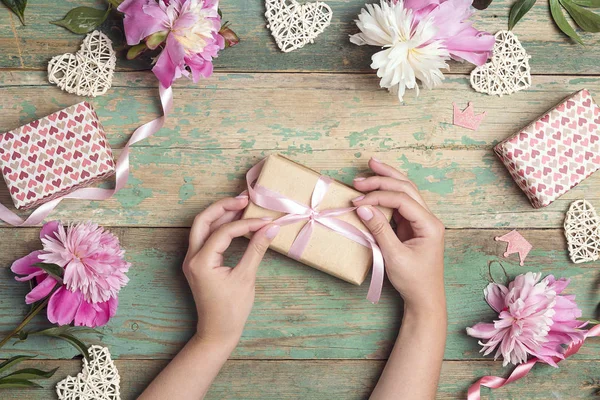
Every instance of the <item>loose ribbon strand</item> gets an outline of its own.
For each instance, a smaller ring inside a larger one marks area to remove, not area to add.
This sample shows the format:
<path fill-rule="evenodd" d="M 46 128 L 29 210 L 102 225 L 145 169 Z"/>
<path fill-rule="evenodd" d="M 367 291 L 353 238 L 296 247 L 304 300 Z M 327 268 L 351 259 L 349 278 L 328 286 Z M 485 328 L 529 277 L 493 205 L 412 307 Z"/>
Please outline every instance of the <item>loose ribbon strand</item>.
<path fill-rule="evenodd" d="M 468 391 L 468 400 L 480 400 L 481 385 L 493 389 L 497 389 L 516 381 L 526 376 L 531 370 L 536 363 L 541 362 L 538 358 L 534 358 L 524 363 L 518 365 L 511 373 L 508 378 L 504 378 L 496 376 L 485 376 L 481 378 L 470 387 Z M 564 358 L 565 359 L 578 352 L 584 343 L 584 340 L 573 342 L 565 349 Z M 600 325 L 596 325 L 585 333 L 585 338 L 600 336 Z M 561 361 L 557 356 L 552 359 L 557 363 Z"/>
<path fill-rule="evenodd" d="M 319 211 L 318 207 L 325 196 L 332 181 L 329 177 L 321 176 L 318 180 L 311 196 L 311 206 L 301 204 L 278 193 L 259 185 L 253 185 L 257 181 L 266 159 L 263 159 L 248 171 L 246 177 L 249 196 L 253 203 L 265 209 L 281 212 L 286 214 L 273 222 L 279 225 L 287 225 L 302 221 L 307 221 L 297 236 L 289 249 L 288 254 L 291 258 L 299 260 L 310 240 L 315 224 L 320 224 L 353 241 L 372 249 L 373 259 L 372 276 L 367 299 L 373 303 L 377 303 L 380 297 L 385 273 L 383 256 L 374 238 L 370 233 L 359 229 L 353 225 L 336 217 L 354 211 L 356 207 L 341 208 Z"/>
<path fill-rule="evenodd" d="M 161 129 L 164 124 L 167 115 L 172 110 L 173 102 L 173 93 L 171 87 L 167 88 L 160 85 L 159 90 L 163 115 L 138 127 L 134 132 L 124 147 L 117 161 L 116 166 L 115 177 L 116 183 L 114 189 L 90 188 L 82 188 L 74 191 L 67 195 L 59 197 L 41 205 L 24 220 L 5 206 L 0 203 L 0 219 L 10 225 L 23 227 L 36 225 L 42 222 L 58 205 L 64 199 L 99 200 L 105 200 L 111 197 L 125 186 L 129 177 L 130 163 L 130 147 L 136 143 L 145 139 L 151 136 Z"/>

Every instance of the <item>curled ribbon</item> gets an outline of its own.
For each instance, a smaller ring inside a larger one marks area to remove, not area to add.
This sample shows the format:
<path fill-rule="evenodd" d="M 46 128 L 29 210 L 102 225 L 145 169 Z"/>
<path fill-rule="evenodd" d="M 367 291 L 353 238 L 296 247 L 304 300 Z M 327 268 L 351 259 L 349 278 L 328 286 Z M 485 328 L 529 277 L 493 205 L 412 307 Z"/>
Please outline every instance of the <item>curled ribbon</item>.
<path fill-rule="evenodd" d="M 500 388 L 524 377 L 528 374 L 536 363 L 541 361 L 537 358 L 533 358 L 525 363 L 518 365 L 512 372 L 508 378 L 504 378 L 496 376 L 485 376 L 481 378 L 470 387 L 468 391 L 468 400 L 480 400 L 480 395 L 481 385 L 493 389 Z M 584 343 L 584 340 L 573 342 L 565 349 L 564 358 L 565 359 L 578 352 Z M 600 336 L 600 325 L 596 325 L 585 333 L 585 338 Z M 561 361 L 557 356 L 552 359 L 557 363 Z"/>
<path fill-rule="evenodd" d="M 94 200 L 98 201 L 108 199 L 120 190 L 126 185 L 129 175 L 129 164 L 130 147 L 134 144 L 151 136 L 161 129 L 166 119 L 166 115 L 171 111 L 173 102 L 173 95 L 171 87 L 165 89 L 161 84 L 159 89 L 163 115 L 138 127 L 134 132 L 124 147 L 117 161 L 116 166 L 115 178 L 116 182 L 114 189 L 90 188 L 82 188 L 74 191 L 69 194 L 54 199 L 42 205 L 32 212 L 28 218 L 24 220 L 5 206 L 0 203 L 0 219 L 13 226 L 33 226 L 42 222 L 56 207 L 63 199 L 71 199 Z"/>
<path fill-rule="evenodd" d="M 249 196 L 252 202 L 265 209 L 281 212 L 286 214 L 273 222 L 279 225 L 287 225 L 302 221 L 307 222 L 298 234 L 288 252 L 288 256 L 294 259 L 299 260 L 310 240 L 315 224 L 320 224 L 351 240 L 371 249 L 373 254 L 373 260 L 372 275 L 367 299 L 374 304 L 378 302 L 381 294 L 384 276 L 384 262 L 382 253 L 375 240 L 371 234 L 360 229 L 351 224 L 341 220 L 336 217 L 354 211 L 357 207 L 331 209 L 319 211 L 318 207 L 325 196 L 332 181 L 329 177 L 320 176 L 313 190 L 310 206 L 301 204 L 278 193 L 259 185 L 254 186 L 265 162 L 265 158 L 248 171 L 246 177 Z"/>

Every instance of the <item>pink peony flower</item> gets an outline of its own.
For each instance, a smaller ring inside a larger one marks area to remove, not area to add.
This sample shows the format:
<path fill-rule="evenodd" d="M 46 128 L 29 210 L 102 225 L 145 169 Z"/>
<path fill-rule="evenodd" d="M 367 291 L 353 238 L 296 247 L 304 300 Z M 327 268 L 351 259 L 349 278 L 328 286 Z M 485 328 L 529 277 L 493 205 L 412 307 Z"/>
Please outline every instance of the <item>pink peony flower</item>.
<path fill-rule="evenodd" d="M 128 279 L 125 274 L 131 265 L 123 259 L 124 251 L 120 246 L 118 238 L 92 222 L 68 226 L 66 230 L 57 220 L 44 225 L 40 233 L 40 237 L 44 246 L 43 250 L 35 251 L 13 263 L 11 270 L 19 276 L 14 279 L 21 281 L 35 280 L 37 284 L 26 296 L 26 303 L 31 304 L 48 296 L 59 282 L 34 264 L 39 263 L 56 264 L 64 270 L 62 283 L 51 296 L 48 304 L 47 315 L 50 322 L 65 325 L 73 322 L 78 326 L 96 327 L 104 325 L 115 315 L 118 303 L 117 295 L 121 288 L 127 284 Z"/>
<path fill-rule="evenodd" d="M 191 76 L 195 83 L 201 77 L 209 77 L 213 72 L 212 58 L 217 57 L 218 51 L 225 47 L 225 39 L 218 33 L 221 27 L 221 20 L 218 13 L 218 0 L 125 0 L 117 9 L 124 14 L 124 26 L 127 43 L 132 46 L 151 36 L 159 38 L 157 44 L 152 40 L 146 41 L 156 47 L 166 38 L 165 45 L 156 62 L 153 71 L 164 87 L 170 87 L 174 81 L 182 76 Z"/>
<path fill-rule="evenodd" d="M 405 0 L 404 4 L 406 8 L 414 10 L 416 24 L 423 18 L 433 18 L 437 31 L 432 40 L 440 40 L 447 49 L 453 59 L 461 61 L 465 60 L 478 66 L 483 65 L 491 57 L 496 38 L 492 34 L 478 30 L 472 27 L 472 22 L 468 20 L 475 10 L 472 6 L 472 0 Z"/>
<path fill-rule="evenodd" d="M 563 359 L 564 346 L 574 341 L 582 341 L 586 331 L 581 329 L 587 324 L 577 320 L 582 314 L 575 301 L 575 295 L 560 295 L 568 285 L 570 280 L 564 278 L 557 280 L 551 275 L 541 280 L 541 273 L 530 272 L 518 276 L 507 286 L 491 282 L 484 291 L 486 301 L 499 315 L 499 319 L 491 323 L 479 323 L 466 330 L 469 335 L 486 341 L 480 343 L 485 356 L 496 350 L 495 359 L 501 354 L 504 359 L 503 365 L 524 363 L 529 355 L 556 367 L 555 359 Z"/>

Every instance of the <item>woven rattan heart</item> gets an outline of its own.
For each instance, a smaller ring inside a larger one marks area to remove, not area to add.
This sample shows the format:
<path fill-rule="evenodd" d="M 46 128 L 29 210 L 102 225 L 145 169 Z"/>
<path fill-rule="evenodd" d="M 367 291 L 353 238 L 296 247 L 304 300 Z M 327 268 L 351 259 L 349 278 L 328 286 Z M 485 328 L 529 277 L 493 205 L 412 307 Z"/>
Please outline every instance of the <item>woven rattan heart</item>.
<path fill-rule="evenodd" d="M 564 224 L 565 234 L 567 239 L 570 257 L 574 263 L 581 263 L 600 259 L 600 220 L 593 206 L 585 200 L 578 200 L 572 203 L 566 215 Z"/>
<path fill-rule="evenodd" d="M 94 96 L 105 94 L 111 86 L 116 60 L 116 56 L 109 38 L 104 34 L 98 31 L 94 31 L 86 36 L 79 51 L 75 54 L 69 53 L 56 56 L 49 61 L 48 68 L 48 78 L 50 83 L 54 83 L 63 90 L 82 96 Z"/>
<path fill-rule="evenodd" d="M 330 24 L 332 16 L 332 12 L 330 8 L 327 4 L 320 2 L 316 2 L 301 4 L 294 0 L 287 4 L 285 0 L 266 0 L 266 11 L 265 15 L 268 21 L 267 27 L 270 28 L 272 35 L 280 49 L 284 52 L 289 52 L 301 48 L 308 43 L 312 43 L 317 36 L 324 31 L 326 27 Z"/>
<path fill-rule="evenodd" d="M 495 36 L 496 40 L 491 61 L 473 70 L 470 76 L 471 86 L 478 92 L 501 96 L 505 94 L 511 94 L 527 88 L 531 86 L 531 79 L 529 61 L 530 57 L 522 46 L 517 37 L 511 31 L 498 31 Z"/>
<path fill-rule="evenodd" d="M 75 377 L 69 376 L 58 383 L 56 387 L 57 396 L 61 400 L 120 400 L 120 376 L 107 348 L 98 346 L 91 346 L 88 350 L 90 357 L 90 361 L 84 360 L 83 370 Z"/>

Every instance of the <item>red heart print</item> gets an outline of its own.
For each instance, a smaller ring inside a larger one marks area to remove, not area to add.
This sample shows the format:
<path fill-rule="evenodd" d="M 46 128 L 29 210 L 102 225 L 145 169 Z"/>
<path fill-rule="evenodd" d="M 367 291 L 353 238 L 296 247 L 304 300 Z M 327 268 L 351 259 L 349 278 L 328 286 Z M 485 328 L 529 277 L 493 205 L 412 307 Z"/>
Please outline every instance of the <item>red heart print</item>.
<path fill-rule="evenodd" d="M 561 103 L 563 104 L 558 105 L 556 108 L 557 111 L 562 112 L 563 112 L 565 107 L 565 103 Z"/>
<path fill-rule="evenodd" d="M 54 134 L 59 132 L 59 131 L 55 126 L 51 126 L 49 130 L 49 134 L 51 135 L 55 135 Z"/>
<path fill-rule="evenodd" d="M 54 159 L 51 159 L 44 161 L 44 163 L 48 168 L 52 168 L 52 167 L 54 164 Z"/>
<path fill-rule="evenodd" d="M 592 99 L 588 98 L 582 103 L 585 107 L 590 107 L 591 105 L 591 100 Z"/>
<path fill-rule="evenodd" d="M 585 118 L 581 117 L 580 117 L 578 121 L 579 125 L 579 126 L 583 126 L 586 122 L 587 124 L 587 120 Z"/>
<path fill-rule="evenodd" d="M 67 128 L 70 128 L 76 125 L 76 122 L 74 120 L 70 119 L 67 123 Z"/>
<path fill-rule="evenodd" d="M 14 172 L 16 173 L 11 174 L 7 177 L 10 179 L 8 180 L 13 182 L 17 181 L 19 175 L 18 172 Z"/>
<path fill-rule="evenodd" d="M 62 167 L 58 167 L 53 170 L 53 171 L 55 175 L 60 175 L 58 176 L 62 175 L 63 171 L 63 168 Z"/>
<path fill-rule="evenodd" d="M 91 165 L 91 161 L 88 159 L 83 159 L 82 164 L 83 167 L 87 167 L 87 166 Z"/>
<path fill-rule="evenodd" d="M 88 133 L 88 134 L 82 136 L 82 138 L 84 141 L 89 143 L 91 138 L 91 134 Z"/>
<path fill-rule="evenodd" d="M 45 175 L 46 174 L 39 174 L 41 175 L 37 175 L 35 178 L 38 182 L 42 183 L 44 181 Z"/>
<path fill-rule="evenodd" d="M 564 153 L 566 155 L 564 156 L 571 157 L 573 156 L 573 150 L 574 149 L 570 148 Z"/>
<path fill-rule="evenodd" d="M 46 166 L 43 164 L 39 164 L 37 168 L 37 172 L 39 173 L 45 171 L 46 171 Z"/>
<path fill-rule="evenodd" d="M 86 133 L 91 130 L 93 130 L 93 127 L 91 125 L 87 124 L 86 124 L 84 128 L 84 133 Z"/>
<path fill-rule="evenodd" d="M 543 171 L 543 175 L 545 176 L 549 175 L 552 171 L 551 168 L 545 167 L 544 167 Z"/>
<path fill-rule="evenodd" d="M 546 184 L 540 183 L 537 185 L 537 189 L 539 193 L 540 192 L 547 188 Z"/>
<path fill-rule="evenodd" d="M 64 173 L 67 174 L 73 172 L 73 168 L 69 165 L 66 165 L 64 169 Z"/>
<path fill-rule="evenodd" d="M 90 177 L 90 173 L 86 170 L 83 170 L 81 173 L 81 178 L 84 179 Z"/>
<path fill-rule="evenodd" d="M 11 156 L 10 152 L 5 154 L 4 153 L 1 157 L 3 161 L 8 162 L 10 160 Z"/>
<path fill-rule="evenodd" d="M 57 179 L 52 181 L 52 183 L 56 188 L 60 188 L 60 186 L 62 182 L 63 181 L 59 178 Z"/>
<path fill-rule="evenodd" d="M 77 113 L 81 113 L 85 111 L 86 111 L 86 102 L 85 102 L 78 104 L 76 110 Z"/>
<path fill-rule="evenodd" d="M 562 139 L 561 138 L 561 131 L 557 131 L 552 135 L 553 139 L 558 140 Z"/>
<path fill-rule="evenodd" d="M 33 163 L 35 163 L 37 160 L 38 156 L 37 154 L 33 154 L 29 156 L 28 155 L 28 160 Z"/>
<path fill-rule="evenodd" d="M 65 132 L 63 131 L 61 132 L 56 135 L 56 139 L 60 141 L 63 141 L 65 136 Z"/>
<path fill-rule="evenodd" d="M 63 158 L 68 161 L 70 161 L 72 157 L 73 153 L 70 152 L 63 154 Z"/>
<path fill-rule="evenodd" d="M 20 191 L 18 187 L 14 186 L 13 185 L 10 189 L 10 191 L 11 195 L 12 195 L 19 192 Z"/>
<path fill-rule="evenodd" d="M 22 141 L 26 144 L 28 144 L 30 139 L 30 136 L 28 135 L 23 135 L 20 137 Z"/>
<path fill-rule="evenodd" d="M 585 168 L 586 167 L 582 166 L 578 168 L 575 172 L 580 175 L 584 175 L 585 173 Z"/>
<path fill-rule="evenodd" d="M 52 147 L 52 148 L 47 149 L 47 151 L 46 151 L 49 156 L 53 156 L 55 153 L 56 152 L 56 148 Z"/>
<path fill-rule="evenodd" d="M 581 140 L 582 140 L 582 136 L 578 134 L 574 134 L 576 135 L 573 135 L 573 141 L 576 143 Z"/>
<path fill-rule="evenodd" d="M 562 185 L 558 184 L 555 187 L 557 193 L 562 193 L 564 189 Z"/>
<path fill-rule="evenodd" d="M 532 159 L 533 158 L 535 158 L 540 155 L 540 152 L 538 150 L 534 149 L 531 152 Z"/>
<path fill-rule="evenodd" d="M 73 155 L 73 157 L 75 160 L 84 156 L 83 155 L 80 151 L 75 151 Z"/>
<path fill-rule="evenodd" d="M 533 177 L 538 178 L 536 179 L 541 179 L 542 174 L 541 170 L 537 170 L 533 175 Z"/>
<path fill-rule="evenodd" d="M 78 173 L 80 172 L 74 172 L 76 173 L 72 173 L 70 176 L 72 180 L 76 180 L 78 179 L 80 174 Z"/>
<path fill-rule="evenodd" d="M 53 186 L 49 183 L 48 185 L 47 183 L 44 189 L 46 193 L 49 193 L 54 191 L 54 186 Z"/>
<path fill-rule="evenodd" d="M 66 138 L 67 140 L 75 138 L 75 134 L 71 131 L 69 129 L 66 134 Z"/>
<path fill-rule="evenodd" d="M 64 147 L 60 146 L 58 146 L 56 150 L 56 154 L 59 155 L 66 152 L 66 149 Z"/>
<path fill-rule="evenodd" d="M 93 153 L 95 154 L 91 154 L 89 157 L 92 161 L 97 162 L 99 155 L 98 153 Z"/>
<path fill-rule="evenodd" d="M 535 137 L 541 140 L 544 139 L 545 133 L 543 130 L 541 130 L 536 133 Z"/>
<path fill-rule="evenodd" d="M 566 125 L 569 121 L 570 123 L 570 119 L 568 117 L 564 117 L 564 115 L 561 119 L 561 124 L 564 125 Z"/>
<path fill-rule="evenodd" d="M 91 151 L 94 152 L 101 150 L 101 147 L 95 143 L 94 143 L 92 147 Z M 510 152 L 509 155 L 510 157 Z"/>
<path fill-rule="evenodd" d="M 48 118 L 52 121 L 55 122 L 57 118 L 58 114 L 59 113 L 55 113 L 50 115 L 46 118 Z"/>
<path fill-rule="evenodd" d="M 556 154 L 556 148 L 554 147 L 552 148 L 548 151 L 548 155 L 552 157 L 554 157 Z"/>
<path fill-rule="evenodd" d="M 63 111 L 60 111 L 58 115 L 58 119 L 61 120 L 67 118 L 68 118 L 68 114 Z"/>
<path fill-rule="evenodd" d="M 36 194 L 34 192 L 30 191 L 28 191 L 27 196 L 27 198 L 28 200 L 36 197 Z"/>
<path fill-rule="evenodd" d="M 45 148 L 47 144 L 47 140 L 45 139 L 38 141 L 37 144 L 40 148 Z"/>
<path fill-rule="evenodd" d="M 17 199 L 21 201 L 23 201 L 25 199 L 25 195 L 27 195 L 24 192 L 16 194 Z"/>
<path fill-rule="evenodd" d="M 536 130 L 540 130 L 544 129 L 544 124 L 540 121 L 536 121 L 535 124 L 535 128 Z"/>
<path fill-rule="evenodd" d="M 13 161 L 17 159 L 21 158 L 21 154 L 17 152 L 13 152 L 12 155 L 12 159 Z"/>
<path fill-rule="evenodd" d="M 585 155 L 585 159 L 588 160 L 594 157 L 594 154 L 592 152 L 586 151 Z"/>
<path fill-rule="evenodd" d="M 28 183 L 27 187 L 30 189 L 35 186 L 37 186 L 37 182 L 34 180 L 30 180 Z"/>
<path fill-rule="evenodd" d="M 84 117 L 84 114 L 80 114 L 74 117 L 77 122 L 81 123 Z"/>
<path fill-rule="evenodd" d="M 49 131 L 48 128 L 43 128 L 38 130 L 38 134 L 39 134 L 44 137 L 48 134 Z"/>
<path fill-rule="evenodd" d="M 102 163 L 101 162 L 99 169 L 100 172 L 102 172 L 109 169 L 109 168 L 106 164 Z"/>
<path fill-rule="evenodd" d="M 39 125 L 40 121 L 38 120 L 36 120 L 32 122 L 29 125 L 32 127 L 37 129 Z"/>
<path fill-rule="evenodd" d="M 77 139 L 74 144 L 75 148 L 78 148 L 80 147 L 85 143 L 79 139 Z"/>

